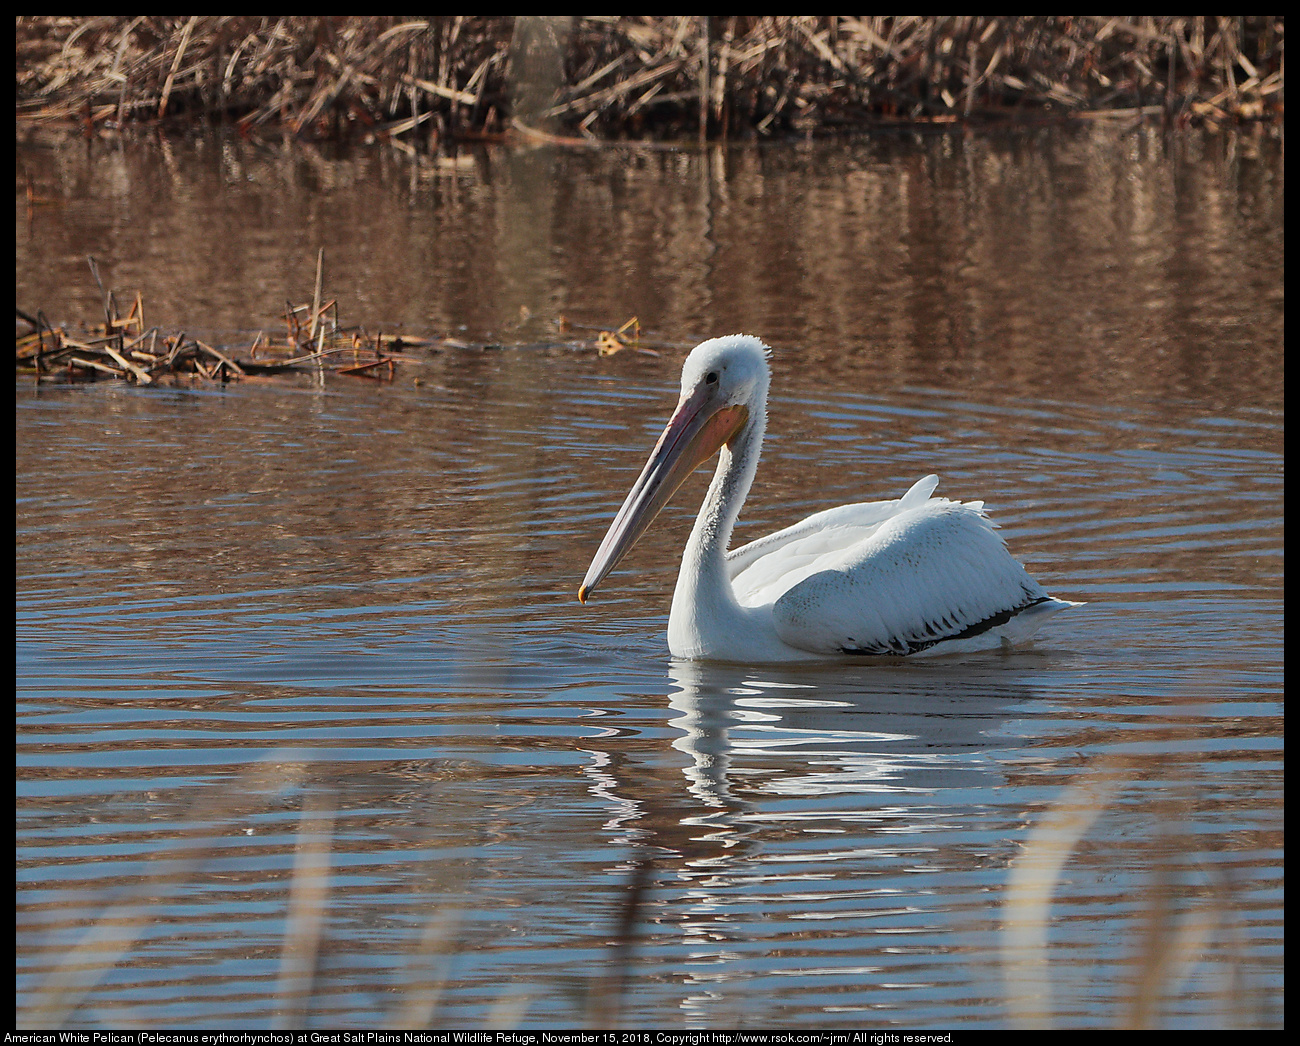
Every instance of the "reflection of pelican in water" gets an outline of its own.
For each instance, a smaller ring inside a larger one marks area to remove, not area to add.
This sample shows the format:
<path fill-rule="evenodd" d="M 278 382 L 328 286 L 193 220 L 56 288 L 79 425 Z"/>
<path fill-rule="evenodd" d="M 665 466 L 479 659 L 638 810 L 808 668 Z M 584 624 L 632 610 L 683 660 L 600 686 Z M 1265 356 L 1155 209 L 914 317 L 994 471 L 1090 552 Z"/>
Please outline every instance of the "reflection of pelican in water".
<path fill-rule="evenodd" d="M 683 769 L 689 790 L 704 807 L 739 812 L 763 801 L 760 796 L 904 794 L 925 794 L 932 805 L 940 793 L 952 791 L 952 803 L 990 773 L 1003 780 L 997 763 L 984 758 L 1016 700 L 1030 700 L 1031 691 L 1007 679 L 1002 666 L 933 665 L 923 673 L 898 663 L 860 669 L 768 666 L 758 673 L 748 666 L 677 660 L 669 665 L 670 706 L 678 715 L 670 723 L 682 733 L 671 746 L 691 760 Z"/>
<path fill-rule="evenodd" d="M 668 644 L 674 657 L 754 662 L 792 661 L 845 654 L 926 654 L 992 649 L 1027 640 L 1050 615 L 1076 604 L 1050 596 L 1011 556 L 978 502 L 960 503 L 930 496 L 939 482 L 936 476 L 923 477 L 899 500 L 848 505 L 819 512 L 788 528 L 728 552 L 731 533 L 756 471 L 765 427 L 769 372 L 766 346 L 755 337 L 736 335 L 704 341 L 691 352 L 682 368 L 682 398 L 595 555 L 578 593 L 583 602 L 635 543 L 692 470 L 720 450 L 719 463 L 684 552 L 669 619 Z"/>

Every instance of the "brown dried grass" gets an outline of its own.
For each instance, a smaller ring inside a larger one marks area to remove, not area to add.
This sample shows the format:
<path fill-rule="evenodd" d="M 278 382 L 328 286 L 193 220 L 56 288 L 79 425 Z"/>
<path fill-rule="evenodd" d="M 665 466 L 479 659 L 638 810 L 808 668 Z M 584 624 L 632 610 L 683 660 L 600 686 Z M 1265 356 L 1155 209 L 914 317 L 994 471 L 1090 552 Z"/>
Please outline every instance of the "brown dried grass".
<path fill-rule="evenodd" d="M 104 324 L 70 333 L 66 327 L 51 325 L 41 310 L 35 316 L 18 309 L 19 330 L 16 335 L 16 361 L 18 373 L 32 375 L 36 381 L 93 381 L 105 376 L 144 385 L 181 379 L 225 382 L 251 376 L 325 371 L 363 377 L 394 378 L 396 364 L 412 361 L 401 349 L 431 346 L 427 339 L 378 333 L 372 336 L 358 328 L 344 328 L 339 324 L 337 300 L 322 300 L 324 251 L 318 253 L 315 289 L 311 304 L 285 304 L 286 334 L 277 338 L 260 331 L 247 349 L 219 349 L 184 332 L 171 334 L 144 324 L 144 303 L 138 291 L 127 315 L 123 317 L 114 291 L 105 289 L 94 257 L 86 259 L 103 301 Z"/>
<path fill-rule="evenodd" d="M 342 327 L 337 300 L 324 298 L 325 254 L 318 250 L 314 291 L 310 303 L 285 302 L 285 332 L 279 336 L 260 330 L 249 345 L 215 347 L 185 332 L 168 332 L 145 325 L 145 305 L 138 291 L 125 317 L 115 291 L 105 288 L 95 257 L 86 258 L 101 298 L 104 322 L 82 323 L 75 329 L 51 324 L 43 311 L 17 310 L 16 372 L 42 382 L 91 382 L 108 378 L 144 385 L 199 381 L 227 382 L 254 376 L 309 374 L 322 379 L 326 373 L 392 381 L 400 364 L 423 363 L 431 353 L 446 350 L 480 350 L 501 345 L 472 344 L 452 337 L 433 338 L 379 331 L 372 335 L 360 327 Z M 640 323 L 635 316 L 614 330 L 573 323 L 561 315 L 548 324 L 557 339 L 546 344 L 607 355 L 628 349 L 655 357 L 669 342 L 643 340 Z M 532 316 L 525 307 L 519 321 L 521 328 Z"/>
<path fill-rule="evenodd" d="M 392 17 L 116 17 L 21 16 L 16 18 L 17 110 L 19 121 L 82 121 L 88 130 L 168 120 L 233 122 L 246 134 L 265 128 L 319 139 L 360 135 L 403 143 L 414 132 L 440 139 L 508 133 L 511 122 L 591 139 L 695 136 L 721 138 L 841 132 L 887 122 L 934 123 L 1031 116 L 1160 115 L 1176 125 L 1282 118 L 1284 93 L 1284 18 L 1263 16 L 1127 17 L 839 17 L 799 16 L 541 17 L 438 16 L 419 21 Z"/>

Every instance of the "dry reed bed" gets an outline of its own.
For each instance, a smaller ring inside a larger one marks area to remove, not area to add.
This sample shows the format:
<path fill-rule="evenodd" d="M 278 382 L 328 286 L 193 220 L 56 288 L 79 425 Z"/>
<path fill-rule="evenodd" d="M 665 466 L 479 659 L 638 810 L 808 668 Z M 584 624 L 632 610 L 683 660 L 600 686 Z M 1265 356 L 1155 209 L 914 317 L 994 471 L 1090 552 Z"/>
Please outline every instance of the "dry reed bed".
<path fill-rule="evenodd" d="M 16 361 L 19 372 L 33 374 L 36 380 L 93 381 L 105 376 L 144 385 L 167 379 L 184 378 L 226 382 L 253 374 L 269 375 L 315 371 L 392 379 L 397 363 L 410 360 L 399 349 L 430 344 L 426 339 L 377 334 L 372 337 L 359 329 L 340 327 L 336 300 L 322 300 L 323 250 L 318 256 L 315 292 L 311 304 L 285 304 L 286 335 L 277 340 L 260 331 L 244 355 L 221 350 L 185 333 L 165 334 L 156 327 L 145 328 L 143 300 L 138 292 L 125 317 L 113 292 L 104 288 L 95 258 L 88 258 L 90 270 L 102 297 L 104 317 L 102 328 L 72 336 L 65 327 L 52 327 L 42 311 L 33 316 L 18 309 L 18 320 L 28 326 L 16 335 Z"/>
<path fill-rule="evenodd" d="M 1282 118 L 1284 97 L 1284 19 L 1280 17 L 840 17 L 800 16 L 542 17 L 437 16 L 422 21 L 390 17 L 20 16 L 16 18 L 17 110 L 19 121 L 82 121 L 88 131 L 171 118 L 233 121 L 244 134 L 272 128 L 309 137 L 365 136 L 412 148 L 412 138 L 447 139 L 538 127 L 589 139 L 696 135 L 719 138 L 841 131 L 886 122 L 946 122 L 1030 115 L 1159 114 L 1177 126 Z"/>
<path fill-rule="evenodd" d="M 86 258 L 102 300 L 103 324 L 71 334 L 65 326 L 52 326 L 43 312 L 16 311 L 20 327 L 16 335 L 16 363 L 19 373 L 33 376 L 38 383 L 44 380 L 81 382 L 112 378 L 143 385 L 178 379 L 227 382 L 253 375 L 269 376 L 299 373 L 330 373 L 393 380 L 398 363 L 422 362 L 424 358 L 403 354 L 402 349 L 459 349 L 503 347 L 499 345 L 475 345 L 453 338 L 433 339 L 379 332 L 372 336 L 360 328 L 340 326 L 337 299 L 323 299 L 324 249 L 318 252 L 315 287 L 311 303 L 285 305 L 286 335 L 275 339 L 260 330 L 246 351 L 222 350 L 184 332 L 168 334 L 144 324 L 144 303 L 138 291 L 125 317 L 114 291 L 105 289 L 95 257 Z M 675 347 L 664 341 L 643 342 L 640 324 L 635 316 L 614 330 L 573 323 L 561 315 L 549 325 L 559 334 L 572 336 L 553 344 L 580 351 L 593 349 L 603 357 L 628 349 L 651 355 L 660 354 L 654 346 Z"/>

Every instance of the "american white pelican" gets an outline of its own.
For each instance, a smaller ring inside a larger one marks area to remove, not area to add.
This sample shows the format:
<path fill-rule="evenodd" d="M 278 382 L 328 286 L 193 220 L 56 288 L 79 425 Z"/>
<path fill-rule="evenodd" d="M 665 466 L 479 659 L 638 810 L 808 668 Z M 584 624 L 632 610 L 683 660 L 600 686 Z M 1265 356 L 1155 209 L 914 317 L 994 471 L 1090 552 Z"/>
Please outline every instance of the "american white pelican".
<path fill-rule="evenodd" d="M 815 659 L 838 655 L 917 655 L 999 648 L 1025 640 L 1051 615 L 1077 604 L 1051 597 L 1011 556 L 978 502 L 961 503 L 932 497 L 938 476 L 924 476 L 899 500 L 846 505 L 816 513 L 796 524 L 728 552 L 731 533 L 756 472 L 765 429 L 770 350 L 755 336 L 735 335 L 704 341 L 689 354 L 683 366 L 680 400 L 649 459 L 606 533 L 578 591 L 582 603 L 627 553 L 692 470 L 720 451 L 718 464 L 684 552 L 669 619 L 668 642 L 673 657 L 754 663 Z"/>

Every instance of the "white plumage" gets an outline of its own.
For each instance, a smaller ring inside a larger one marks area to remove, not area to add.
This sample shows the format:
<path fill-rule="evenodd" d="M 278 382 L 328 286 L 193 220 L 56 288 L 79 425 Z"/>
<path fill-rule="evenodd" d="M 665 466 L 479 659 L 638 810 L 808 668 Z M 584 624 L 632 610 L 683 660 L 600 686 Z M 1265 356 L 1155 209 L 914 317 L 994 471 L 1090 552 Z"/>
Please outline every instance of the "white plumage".
<path fill-rule="evenodd" d="M 819 512 L 791 526 L 727 553 L 731 532 L 755 474 L 765 427 L 769 374 L 766 345 L 753 336 L 735 335 L 702 342 L 685 360 L 679 405 L 595 555 L 578 594 L 582 602 L 628 551 L 691 471 L 718 451 L 720 460 L 683 555 L 669 621 L 668 642 L 674 657 L 757 663 L 856 655 L 917 655 L 990 649 L 1025 641 L 1050 615 L 1077 604 L 1051 597 L 1010 555 L 979 502 L 962 503 L 934 497 L 938 476 L 923 477 L 901 499 L 848 505 Z"/>

